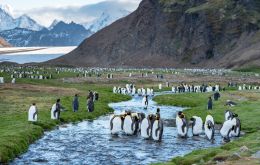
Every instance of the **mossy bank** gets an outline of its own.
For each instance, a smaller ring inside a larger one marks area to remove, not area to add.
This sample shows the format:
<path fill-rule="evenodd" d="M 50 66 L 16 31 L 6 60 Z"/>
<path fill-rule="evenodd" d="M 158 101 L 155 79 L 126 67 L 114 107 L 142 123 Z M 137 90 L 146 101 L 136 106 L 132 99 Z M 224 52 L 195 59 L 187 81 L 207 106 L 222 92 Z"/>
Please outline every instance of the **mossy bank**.
<path fill-rule="evenodd" d="M 259 117 L 260 113 L 259 106 L 260 94 L 259 92 L 249 91 L 237 92 L 239 91 L 227 91 L 221 93 L 221 97 L 219 101 L 213 101 L 213 110 L 209 112 L 206 108 L 207 102 L 207 98 L 213 94 L 211 93 L 200 93 L 168 95 L 158 96 L 154 99 L 157 103 L 165 105 L 172 105 L 186 107 L 188 108 L 184 112 L 188 119 L 194 115 L 202 117 L 205 120 L 206 115 L 211 114 L 217 124 L 222 124 L 224 121 L 224 114 L 225 110 L 229 109 L 238 114 L 242 124 L 242 130 L 246 134 L 240 138 L 235 140 L 220 147 L 207 149 L 197 150 L 192 152 L 188 154 L 183 157 L 178 157 L 174 158 L 169 162 L 163 164 L 189 165 L 190 164 L 214 164 L 217 162 L 223 162 L 234 164 L 243 164 L 243 162 L 247 164 L 255 164 L 260 163 L 259 160 L 252 158 L 251 155 L 260 150 L 260 122 Z M 226 100 L 231 100 L 237 103 L 237 106 L 231 107 L 225 106 Z M 240 149 L 246 146 L 247 149 L 243 150 L 244 149 Z M 240 156 L 233 156 L 237 154 Z"/>
<path fill-rule="evenodd" d="M 84 83 L 78 84 L 71 84 L 61 83 L 60 81 L 56 80 L 40 83 L 39 81 L 30 81 L 30 84 L 23 84 L 25 83 L 12 85 L 10 84 L 0 86 L 0 135 L 0 163 L 7 163 L 27 150 L 30 144 L 34 142 L 43 135 L 44 131 L 54 129 L 57 125 L 65 123 L 81 121 L 87 119 L 91 120 L 113 111 L 112 109 L 108 107 L 108 103 L 123 101 L 131 98 L 128 96 L 124 96 L 111 93 L 111 89 L 109 86 L 101 85 L 96 85 Z M 57 98 L 61 98 L 61 103 L 66 109 L 66 111 L 62 112 L 60 121 L 52 120 L 50 118 L 50 108 L 55 102 Z M 92 113 L 87 112 L 86 107 L 86 97 L 89 90 L 97 91 L 100 96 L 100 100 L 95 103 L 95 111 Z M 34 123 L 27 122 L 27 112 L 29 107 L 34 101 L 39 109 L 38 122 Z M 76 113 L 72 112 L 72 103 L 73 97 L 77 92 L 79 95 L 79 100 L 80 104 L 79 108 L 79 112 Z"/>

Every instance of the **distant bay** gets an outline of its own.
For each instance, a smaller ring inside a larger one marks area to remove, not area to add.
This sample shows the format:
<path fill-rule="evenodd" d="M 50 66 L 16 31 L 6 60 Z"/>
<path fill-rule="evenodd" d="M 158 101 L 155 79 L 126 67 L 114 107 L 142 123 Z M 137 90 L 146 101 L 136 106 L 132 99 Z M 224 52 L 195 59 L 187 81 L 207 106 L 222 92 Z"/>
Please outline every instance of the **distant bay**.
<path fill-rule="evenodd" d="M 0 48 L 0 62 L 8 61 L 9 62 L 13 62 L 21 64 L 30 63 L 34 63 L 44 62 L 53 59 L 57 58 L 68 53 L 77 47 L 72 46 L 70 47 L 41 47 L 19 48 Z"/>

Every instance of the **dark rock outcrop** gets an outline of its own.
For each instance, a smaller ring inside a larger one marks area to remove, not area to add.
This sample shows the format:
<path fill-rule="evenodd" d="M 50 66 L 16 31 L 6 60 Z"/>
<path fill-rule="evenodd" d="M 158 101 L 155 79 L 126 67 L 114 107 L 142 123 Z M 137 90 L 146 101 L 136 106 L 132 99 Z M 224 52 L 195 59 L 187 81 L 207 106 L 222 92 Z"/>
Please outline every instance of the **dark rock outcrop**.
<path fill-rule="evenodd" d="M 259 57 L 260 33 L 259 29 L 260 25 L 260 2 L 257 0 L 221 0 L 217 1 L 213 0 L 143 0 L 140 4 L 137 10 L 128 16 L 117 21 L 111 25 L 103 29 L 81 43 L 79 47 L 70 53 L 57 59 L 49 61 L 52 64 L 60 65 L 89 66 L 112 67 L 118 66 L 133 67 L 233 67 L 237 67 L 250 65 L 253 59 L 254 65 L 260 65 Z"/>

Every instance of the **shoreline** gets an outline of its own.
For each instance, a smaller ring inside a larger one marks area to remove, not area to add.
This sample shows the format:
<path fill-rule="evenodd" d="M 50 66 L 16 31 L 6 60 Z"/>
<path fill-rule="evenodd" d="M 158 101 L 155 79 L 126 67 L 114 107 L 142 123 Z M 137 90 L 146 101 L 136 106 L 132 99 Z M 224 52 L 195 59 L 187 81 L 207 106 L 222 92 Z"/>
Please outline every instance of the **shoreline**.
<path fill-rule="evenodd" d="M 0 51 L 0 55 L 3 55 L 16 53 L 29 52 L 34 51 L 48 49 L 46 47 L 38 48 L 24 48 L 22 47 L 18 49 L 6 48 L 1 48 Z M 1 50 L 3 49 L 8 49 L 6 50 Z M 8 50 L 9 49 L 11 50 Z"/>

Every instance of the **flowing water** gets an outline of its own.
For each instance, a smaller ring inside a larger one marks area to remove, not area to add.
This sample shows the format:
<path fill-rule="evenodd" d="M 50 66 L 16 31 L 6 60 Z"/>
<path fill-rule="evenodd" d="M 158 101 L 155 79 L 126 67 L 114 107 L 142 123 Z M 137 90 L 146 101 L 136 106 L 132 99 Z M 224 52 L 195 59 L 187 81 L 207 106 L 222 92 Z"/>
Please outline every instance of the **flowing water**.
<path fill-rule="evenodd" d="M 104 164 L 108 165 L 121 164 L 146 164 L 165 161 L 169 161 L 173 157 L 185 155 L 193 150 L 217 146 L 221 145 L 221 139 L 219 134 L 217 133 L 215 138 L 216 140 L 214 144 L 205 139 L 205 137 L 189 137 L 186 139 L 178 138 L 176 128 L 169 124 L 165 124 L 162 142 L 157 142 L 150 140 L 145 140 L 138 136 L 125 136 L 127 135 L 111 136 L 109 128 L 109 116 L 102 116 L 95 120 L 81 122 L 77 124 L 69 124 L 61 126 L 58 129 L 45 133 L 44 137 L 30 146 L 28 152 L 15 159 L 11 164 L 83 164 L 100 165 Z M 161 108 L 161 117 L 168 121 L 174 119 L 176 112 L 182 110 L 182 108 L 171 106 L 157 106 L 155 102 L 150 97 L 148 110 L 143 109 L 141 97 L 135 96 L 129 101 L 109 104 L 115 111 L 115 113 L 119 113 L 124 110 L 129 110 L 143 112 L 147 114 L 156 112 L 157 107 Z"/>

